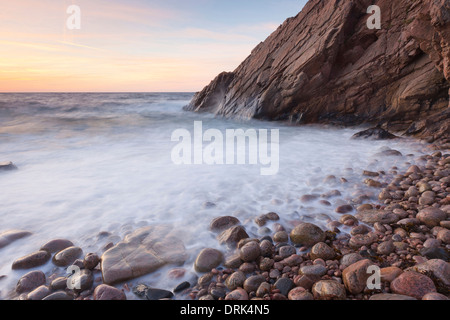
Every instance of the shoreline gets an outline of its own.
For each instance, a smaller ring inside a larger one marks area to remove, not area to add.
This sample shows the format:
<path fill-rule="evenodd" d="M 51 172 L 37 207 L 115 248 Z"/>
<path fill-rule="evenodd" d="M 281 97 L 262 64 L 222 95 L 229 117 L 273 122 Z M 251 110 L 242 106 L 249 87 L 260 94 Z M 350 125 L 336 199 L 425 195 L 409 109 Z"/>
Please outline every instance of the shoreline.
<path fill-rule="evenodd" d="M 213 233 L 217 234 L 219 241 L 228 246 L 229 250 L 206 249 L 199 254 L 195 263 L 199 278 L 193 283 L 182 282 L 175 290 L 170 291 L 152 288 L 143 284 L 130 288 L 126 282 L 118 285 L 107 285 L 102 282 L 101 256 L 93 252 L 80 257 L 81 248 L 75 247 L 71 241 L 56 239 L 36 253 L 18 259 L 14 263 L 30 271 L 20 279 L 16 288 L 12 288 L 8 299 L 31 300 L 103 300 L 124 300 L 131 291 L 136 299 L 159 300 L 155 298 L 190 300 L 320 300 L 419 299 L 434 300 L 450 298 L 449 230 L 450 204 L 450 153 L 446 144 L 443 151 L 435 151 L 443 147 L 435 144 L 424 147 L 430 152 L 414 160 L 421 166 L 412 165 L 408 172 L 398 173 L 394 167 L 382 172 L 364 172 L 365 180 L 360 184 L 372 186 L 376 192 L 380 192 L 379 200 L 374 203 L 344 204 L 335 209 L 341 215 L 339 221 L 329 221 L 327 230 L 309 232 L 299 227 L 306 225 L 299 220 L 288 225 L 278 224 L 280 213 L 271 213 L 255 217 L 255 224 L 262 228 L 269 222 L 274 224 L 276 230 L 271 235 L 255 239 L 249 238 L 239 220 L 228 217 L 217 217 L 211 225 Z M 52 255 L 54 265 L 65 266 L 74 265 L 79 267 L 78 279 L 83 287 L 73 290 L 67 288 L 67 278 L 57 272 L 47 277 L 37 269 L 37 265 L 48 262 Z M 381 272 L 381 289 L 370 290 L 366 288 L 370 274 L 366 271 L 376 264 Z M 182 278 L 187 269 L 174 267 L 169 273 L 172 278 Z M 424 208 L 442 208 L 441 213 L 419 214 Z M 328 198 L 304 195 L 304 201 L 316 200 L 326 202 Z M 388 176 L 386 172 L 394 175 L 393 179 L 384 181 Z M 305 231 L 307 236 L 316 239 L 305 240 Z M 57 255 L 64 261 L 58 263 Z"/>

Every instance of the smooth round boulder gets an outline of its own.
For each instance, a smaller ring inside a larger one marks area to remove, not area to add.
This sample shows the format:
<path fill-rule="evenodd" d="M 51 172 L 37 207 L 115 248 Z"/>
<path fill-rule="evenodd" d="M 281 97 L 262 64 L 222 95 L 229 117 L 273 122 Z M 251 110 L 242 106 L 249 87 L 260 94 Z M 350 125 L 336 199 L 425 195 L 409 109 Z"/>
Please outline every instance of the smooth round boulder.
<path fill-rule="evenodd" d="M 324 242 L 326 238 L 326 234 L 322 229 L 315 225 L 310 223 L 302 223 L 297 226 L 291 231 L 290 236 L 292 242 L 297 245 L 301 245 L 310 247 L 320 242 Z"/>
<path fill-rule="evenodd" d="M 323 259 L 325 261 L 334 259 L 336 255 L 336 252 L 329 246 L 325 243 L 321 242 L 316 244 L 312 247 L 310 254 L 311 260 L 319 259 Z"/>
<path fill-rule="evenodd" d="M 443 211 L 437 208 L 431 207 L 429 207 L 422 210 L 418 213 L 416 217 L 417 219 L 428 227 L 432 228 L 436 226 L 439 226 L 441 221 L 446 220 L 447 216 L 447 214 Z"/>
<path fill-rule="evenodd" d="M 236 271 L 238 272 L 235 272 L 228 277 L 225 282 L 226 287 L 231 291 L 232 291 L 240 287 L 243 287 L 246 278 L 245 274 L 241 271 Z"/>
<path fill-rule="evenodd" d="M 46 283 L 46 279 L 45 274 L 41 271 L 35 270 L 37 271 L 32 271 L 26 274 L 20 278 L 17 284 L 15 289 L 18 294 L 30 292 L 37 288 Z"/>
<path fill-rule="evenodd" d="M 35 252 L 20 258 L 14 261 L 12 265 L 12 269 L 14 270 L 18 270 L 29 269 L 37 267 L 43 265 L 49 261 L 51 257 L 51 255 L 49 252 L 41 250 L 42 251 Z"/>
<path fill-rule="evenodd" d="M 210 230 L 213 232 L 222 232 L 232 227 L 240 224 L 240 220 L 232 216 L 224 216 L 216 218 L 210 222 Z"/>
<path fill-rule="evenodd" d="M 409 271 L 405 272 L 398 277 L 391 283 L 390 288 L 393 293 L 410 296 L 420 300 L 427 294 L 437 291 L 435 286 L 433 282 L 430 278 L 426 276 L 416 272 Z"/>
<path fill-rule="evenodd" d="M 74 245 L 70 240 L 64 239 L 55 239 L 48 242 L 41 246 L 40 250 L 48 251 L 50 253 L 55 253 L 63 250 L 70 247 L 74 246 Z"/>
<path fill-rule="evenodd" d="M 55 254 L 52 260 L 55 265 L 62 267 L 68 266 L 74 263 L 82 254 L 82 249 L 78 247 L 74 246 L 65 249 Z"/>
<path fill-rule="evenodd" d="M 126 300 L 126 296 L 123 291 L 116 288 L 108 285 L 103 284 L 101 285 L 100 285 L 95 288 L 93 296 L 94 300 L 105 300 L 109 301 L 118 300 Z"/>
<path fill-rule="evenodd" d="M 216 249 L 210 248 L 206 248 L 201 251 L 197 257 L 197 258 L 194 265 L 196 271 L 201 273 L 208 272 L 217 267 L 223 262 L 223 256 L 222 252 Z"/>
<path fill-rule="evenodd" d="M 265 277 L 264 277 L 261 275 L 253 275 L 255 276 L 251 276 L 245 280 L 243 287 L 247 293 L 256 292 L 259 287 L 261 284 L 261 283 L 265 282 Z"/>
<path fill-rule="evenodd" d="M 293 289 L 288 293 L 288 299 L 292 301 L 309 301 L 314 300 L 314 298 L 312 294 L 302 287 L 297 287 Z"/>
<path fill-rule="evenodd" d="M 240 252 L 240 257 L 242 261 L 247 262 L 252 262 L 256 260 L 261 254 L 260 244 L 258 242 L 252 241 L 248 243 L 241 247 Z"/>

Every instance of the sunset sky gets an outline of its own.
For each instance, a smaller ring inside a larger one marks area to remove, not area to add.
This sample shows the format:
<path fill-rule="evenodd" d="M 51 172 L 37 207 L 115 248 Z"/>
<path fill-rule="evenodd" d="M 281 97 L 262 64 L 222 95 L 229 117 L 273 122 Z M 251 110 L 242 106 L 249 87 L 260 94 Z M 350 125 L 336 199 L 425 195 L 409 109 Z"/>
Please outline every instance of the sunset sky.
<path fill-rule="evenodd" d="M 274 31 L 286 18 L 297 15 L 307 0 L 64 0 L 17 0 L 3 2 L 0 11 L 0 92 L 88 92 L 100 91 L 104 92 L 195 91 L 200 90 L 222 71 L 232 71 L 249 55 L 252 49 Z M 69 30 L 65 24 L 70 15 L 65 11 L 73 3 L 81 8 L 81 30 Z"/>

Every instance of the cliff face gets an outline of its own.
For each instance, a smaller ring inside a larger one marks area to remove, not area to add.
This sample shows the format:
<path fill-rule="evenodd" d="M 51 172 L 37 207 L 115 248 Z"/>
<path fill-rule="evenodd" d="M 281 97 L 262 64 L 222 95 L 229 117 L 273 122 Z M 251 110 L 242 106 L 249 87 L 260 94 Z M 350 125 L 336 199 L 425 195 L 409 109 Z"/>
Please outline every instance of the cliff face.
<path fill-rule="evenodd" d="M 246 117 L 274 120 L 287 120 L 297 123 L 328 123 L 340 125 L 360 125 L 366 123 L 381 125 L 391 130 L 417 136 L 440 138 L 450 135 L 450 0 L 310 0 L 298 15 L 285 21 L 276 31 L 254 49 L 249 57 L 233 72 L 221 74 L 193 98 L 187 110 L 215 112 L 220 115 Z M 367 21 L 371 14 L 367 14 L 367 8 L 373 3 L 381 8 L 381 29 L 368 29 Z"/>

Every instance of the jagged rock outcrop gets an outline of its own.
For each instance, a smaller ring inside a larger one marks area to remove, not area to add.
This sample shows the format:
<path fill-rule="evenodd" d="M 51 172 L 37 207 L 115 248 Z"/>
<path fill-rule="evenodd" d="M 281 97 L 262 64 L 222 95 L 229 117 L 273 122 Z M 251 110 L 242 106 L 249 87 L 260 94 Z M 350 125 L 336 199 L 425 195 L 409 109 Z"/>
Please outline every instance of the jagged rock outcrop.
<path fill-rule="evenodd" d="M 249 57 L 233 72 L 221 74 L 204 89 L 196 95 L 186 109 L 194 111 L 209 111 L 219 115 L 290 121 L 294 123 L 327 123 L 346 126 L 366 124 L 379 125 L 390 130 L 416 136 L 437 139 L 450 136 L 450 111 L 449 107 L 450 81 L 450 0 L 345 0 L 310 0 L 297 16 L 286 20 L 276 31 L 254 49 Z M 371 15 L 366 12 L 370 5 L 378 5 L 381 10 L 381 29 L 368 29 L 367 22 Z"/>

